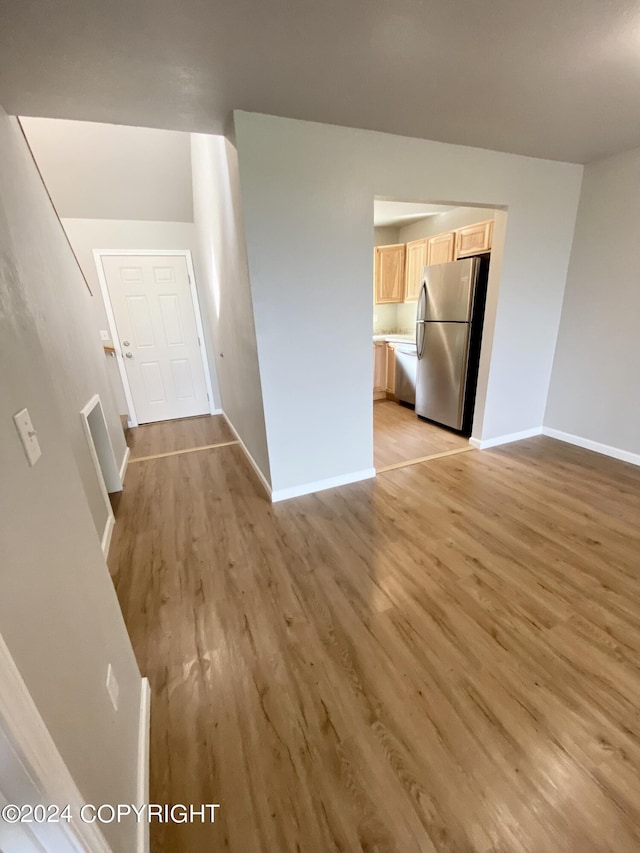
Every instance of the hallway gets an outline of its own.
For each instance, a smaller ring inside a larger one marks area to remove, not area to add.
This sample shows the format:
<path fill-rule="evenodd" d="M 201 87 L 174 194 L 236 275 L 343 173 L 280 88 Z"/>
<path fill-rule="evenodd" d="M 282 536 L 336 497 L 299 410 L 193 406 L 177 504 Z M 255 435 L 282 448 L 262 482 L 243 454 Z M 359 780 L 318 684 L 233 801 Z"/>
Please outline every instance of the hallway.
<path fill-rule="evenodd" d="M 152 850 L 167 853 L 330 851 L 606 851 L 636 851 L 640 845 L 638 702 L 640 698 L 640 597 L 638 582 L 640 470 L 543 437 L 485 452 L 465 453 L 379 475 L 376 479 L 270 506 L 238 444 L 130 464 L 108 560 L 138 661 L 152 688 L 151 803 L 221 803 L 214 825 L 152 824 Z M 139 444 L 147 455 L 180 445 L 179 430 L 204 428 L 201 439 L 225 438 L 224 426 L 215 418 L 204 424 L 167 426 Z"/>

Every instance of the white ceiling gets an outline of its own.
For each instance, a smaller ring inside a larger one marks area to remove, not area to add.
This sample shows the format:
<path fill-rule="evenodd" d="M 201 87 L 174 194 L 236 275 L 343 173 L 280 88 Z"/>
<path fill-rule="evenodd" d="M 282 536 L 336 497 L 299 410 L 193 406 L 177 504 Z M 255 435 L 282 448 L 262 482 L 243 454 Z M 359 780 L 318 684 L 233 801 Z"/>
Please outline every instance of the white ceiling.
<path fill-rule="evenodd" d="M 380 200 L 374 200 L 374 227 L 395 226 L 404 226 L 428 217 L 441 214 L 454 209 L 450 206 L 436 205 Z"/>
<path fill-rule="evenodd" d="M 325 0 L 315 3 L 280 0 L 184 0 L 178 2 L 139 0 L 15 0 L 4 4 L 0 41 L 0 101 L 8 112 L 220 133 L 231 110 L 242 109 L 564 160 L 582 162 L 640 145 L 640 7 L 637 0 L 426 0 Z"/>
<path fill-rule="evenodd" d="M 179 222 L 193 222 L 193 212 L 190 149 L 190 135 L 181 132 L 83 122 L 34 118 L 22 118 L 23 127 L 45 182 L 61 218 L 148 220 Z"/>

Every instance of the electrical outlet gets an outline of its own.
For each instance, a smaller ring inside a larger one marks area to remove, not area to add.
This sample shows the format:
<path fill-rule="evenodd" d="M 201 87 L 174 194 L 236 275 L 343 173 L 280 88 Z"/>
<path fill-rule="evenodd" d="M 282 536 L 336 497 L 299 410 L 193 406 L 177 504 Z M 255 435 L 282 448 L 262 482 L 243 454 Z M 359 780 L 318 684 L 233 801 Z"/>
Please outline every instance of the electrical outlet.
<path fill-rule="evenodd" d="M 33 426 L 28 410 L 25 408 L 14 416 L 14 422 L 23 446 L 24 451 L 30 466 L 34 466 L 42 454 L 38 440 L 36 431 Z"/>
<path fill-rule="evenodd" d="M 115 711 L 118 711 L 118 704 L 119 688 L 118 683 L 113 672 L 112 664 L 109 664 L 108 667 L 106 685 L 111 701 Z"/>

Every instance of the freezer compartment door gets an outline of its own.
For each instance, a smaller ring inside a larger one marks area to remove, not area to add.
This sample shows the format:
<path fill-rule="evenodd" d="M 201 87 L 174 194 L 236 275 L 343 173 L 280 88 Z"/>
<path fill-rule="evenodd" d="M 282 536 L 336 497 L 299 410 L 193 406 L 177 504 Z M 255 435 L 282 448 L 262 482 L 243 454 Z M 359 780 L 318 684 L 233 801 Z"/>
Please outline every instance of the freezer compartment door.
<path fill-rule="evenodd" d="M 421 357 L 418 361 L 415 410 L 416 414 L 455 429 L 462 429 L 465 397 L 470 328 L 469 323 L 423 323 L 424 344 Z"/>
<path fill-rule="evenodd" d="M 479 269 L 479 262 L 477 258 L 470 258 L 459 261 L 425 267 L 424 296 L 421 292 L 417 319 L 441 322 L 467 322 L 471 319 L 473 300 Z"/>

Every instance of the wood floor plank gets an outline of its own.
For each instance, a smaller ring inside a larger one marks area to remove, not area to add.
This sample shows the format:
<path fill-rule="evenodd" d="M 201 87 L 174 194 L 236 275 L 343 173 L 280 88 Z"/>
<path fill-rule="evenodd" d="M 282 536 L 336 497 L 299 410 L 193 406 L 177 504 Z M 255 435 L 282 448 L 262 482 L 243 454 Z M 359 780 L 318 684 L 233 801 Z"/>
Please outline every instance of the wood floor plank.
<path fill-rule="evenodd" d="M 234 440 L 235 438 L 223 415 L 206 415 L 194 417 L 144 424 L 127 431 L 127 442 L 130 448 L 130 461 L 144 457 Z"/>
<path fill-rule="evenodd" d="M 225 447 L 240 443 L 236 440 L 229 441 L 206 445 L 193 447 L 154 454 L 147 456 L 139 456 L 130 460 L 130 464 L 144 462 L 167 457 L 180 455 Z"/>
<path fill-rule="evenodd" d="M 468 439 L 453 432 L 420 419 L 415 414 L 414 410 L 390 400 L 380 400 L 373 403 L 374 423 L 374 463 L 377 470 L 400 463 L 460 448 L 469 448 Z"/>
<path fill-rule="evenodd" d="M 377 469 L 376 473 L 379 474 L 409 466 L 439 459 L 449 456 L 471 451 L 476 449 L 472 446 L 467 445 L 455 448 L 450 450 L 442 451 L 413 459 L 406 460 L 381 467 Z"/>
<path fill-rule="evenodd" d="M 235 853 L 306 851 L 433 851 L 629 853 L 640 848 L 640 470 L 540 436 L 496 450 L 452 455 L 430 463 L 390 471 L 375 479 L 270 506 L 238 445 L 152 460 L 129 468 L 108 559 L 138 661 L 152 685 L 151 798 L 154 802 L 220 802 L 215 825 L 152 825 L 152 850 L 174 853 L 225 850 Z"/>

